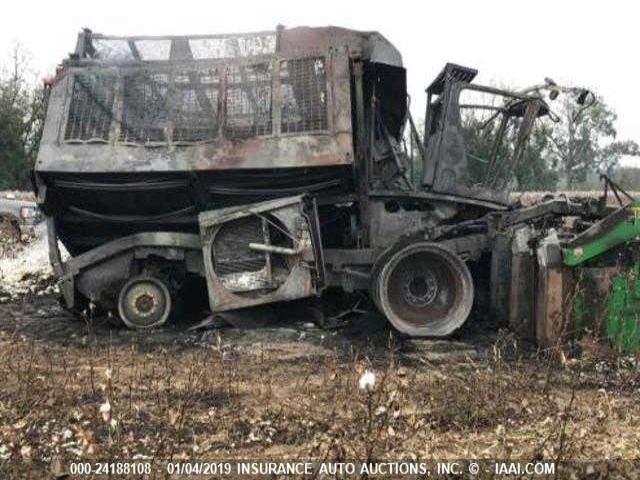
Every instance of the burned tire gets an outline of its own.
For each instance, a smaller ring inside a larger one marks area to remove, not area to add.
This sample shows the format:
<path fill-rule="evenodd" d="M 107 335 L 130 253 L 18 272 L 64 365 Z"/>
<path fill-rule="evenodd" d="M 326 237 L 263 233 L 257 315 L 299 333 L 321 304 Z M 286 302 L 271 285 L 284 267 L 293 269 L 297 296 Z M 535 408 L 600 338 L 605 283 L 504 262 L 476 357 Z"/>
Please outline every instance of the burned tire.
<path fill-rule="evenodd" d="M 150 329 L 164 324 L 169 316 L 172 306 L 171 296 L 167 287 L 163 281 L 157 278 L 144 276 L 131 278 L 121 289 L 118 298 L 118 310 L 120 318 L 131 329 Z"/>
<path fill-rule="evenodd" d="M 469 315 L 473 304 L 474 292 L 472 276 L 465 262 L 453 252 L 442 246 L 432 243 L 421 242 L 409 244 L 396 250 L 386 251 L 374 265 L 371 288 L 374 301 L 380 310 L 400 332 L 413 336 L 441 337 L 449 335 L 463 324 Z"/>

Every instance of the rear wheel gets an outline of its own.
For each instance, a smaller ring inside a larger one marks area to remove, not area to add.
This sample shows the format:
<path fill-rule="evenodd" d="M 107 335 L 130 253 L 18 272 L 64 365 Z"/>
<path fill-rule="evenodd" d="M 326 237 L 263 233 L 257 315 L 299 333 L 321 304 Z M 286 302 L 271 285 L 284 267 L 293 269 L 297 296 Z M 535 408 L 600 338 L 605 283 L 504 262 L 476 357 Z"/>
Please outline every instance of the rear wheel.
<path fill-rule="evenodd" d="M 163 281 L 155 277 L 141 276 L 130 279 L 121 289 L 118 298 L 118 309 L 120 317 L 127 326 L 133 329 L 150 329 L 164 324 L 169 316 L 172 306 L 171 296 L 167 287 Z"/>
<path fill-rule="evenodd" d="M 374 300 L 378 307 L 391 323 L 400 331 L 412 336 L 426 336 L 439 337 L 449 335 L 463 324 L 469 315 L 473 304 L 474 290 L 471 274 L 464 261 L 453 252 L 437 244 L 422 242 L 411 244 L 382 255 L 374 267 L 371 287 Z"/>

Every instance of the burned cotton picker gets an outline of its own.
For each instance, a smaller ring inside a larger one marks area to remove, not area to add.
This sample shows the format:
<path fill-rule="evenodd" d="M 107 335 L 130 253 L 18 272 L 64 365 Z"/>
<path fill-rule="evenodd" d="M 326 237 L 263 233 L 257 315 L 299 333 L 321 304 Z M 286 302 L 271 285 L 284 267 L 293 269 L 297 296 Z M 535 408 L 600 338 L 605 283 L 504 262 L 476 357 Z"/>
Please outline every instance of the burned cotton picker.
<path fill-rule="evenodd" d="M 329 287 L 368 292 L 379 309 L 398 330 L 412 336 L 448 336 L 466 321 L 479 296 L 492 299 L 488 307 L 504 320 L 531 329 L 550 315 L 549 282 L 568 268 L 563 258 L 570 242 L 612 212 L 603 203 L 554 200 L 527 208 L 512 207 L 508 200 L 516 166 L 522 159 L 532 127 L 550 111 L 538 90 L 520 93 L 476 85 L 476 70 L 448 63 L 427 89 L 425 132 L 418 132 L 409 112 L 405 71 L 400 53 L 380 33 L 306 27 L 247 34 L 173 37 L 113 37 L 82 31 L 75 52 L 63 63 L 49 92 L 48 109 L 35 175 L 39 203 L 47 217 L 51 256 L 68 308 L 77 309 L 90 301 L 104 310 L 113 311 L 132 329 L 163 325 L 187 294 L 199 290 L 213 313 L 319 295 Z M 566 216 L 579 217 L 572 231 L 562 228 Z M 59 240 L 72 256 L 63 263 L 58 250 Z"/>

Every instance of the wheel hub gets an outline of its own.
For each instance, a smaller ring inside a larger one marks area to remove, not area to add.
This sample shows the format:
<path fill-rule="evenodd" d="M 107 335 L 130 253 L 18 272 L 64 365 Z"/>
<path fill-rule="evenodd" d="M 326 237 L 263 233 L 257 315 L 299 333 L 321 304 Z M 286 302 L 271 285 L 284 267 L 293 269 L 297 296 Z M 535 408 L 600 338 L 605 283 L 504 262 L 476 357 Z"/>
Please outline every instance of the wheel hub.
<path fill-rule="evenodd" d="M 410 304 L 418 306 L 424 306 L 433 302 L 438 293 L 438 284 L 436 279 L 432 273 L 428 271 L 416 272 L 414 276 L 411 276 L 405 284 L 404 293 L 404 297 Z"/>
<path fill-rule="evenodd" d="M 144 316 L 148 316 L 153 313 L 153 309 L 158 305 L 158 300 L 155 296 L 153 292 L 149 291 L 145 291 L 136 298 L 135 298 L 132 306 L 135 310 L 137 315 Z"/>
<path fill-rule="evenodd" d="M 124 323 L 131 328 L 138 329 L 144 329 L 156 327 L 164 323 L 168 317 L 171 307 L 171 300 L 169 292 L 167 288 L 161 280 L 151 277 L 136 277 L 127 282 L 121 289 L 118 301 L 118 308 L 120 316 Z"/>

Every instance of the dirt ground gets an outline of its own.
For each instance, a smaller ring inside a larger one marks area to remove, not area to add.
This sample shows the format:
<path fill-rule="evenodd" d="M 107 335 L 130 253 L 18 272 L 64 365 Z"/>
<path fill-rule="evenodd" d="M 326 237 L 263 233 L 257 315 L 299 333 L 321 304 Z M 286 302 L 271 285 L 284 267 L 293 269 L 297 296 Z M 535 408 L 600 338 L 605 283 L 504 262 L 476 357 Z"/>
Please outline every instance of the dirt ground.
<path fill-rule="evenodd" d="M 553 361 L 502 331 L 481 332 L 480 319 L 449 341 L 410 340 L 399 338 L 376 316 L 365 314 L 340 328 L 323 329 L 310 322 L 310 309 L 300 304 L 288 309 L 287 319 L 268 311 L 245 328 L 227 327 L 190 331 L 189 324 L 173 325 L 159 331 L 141 334 L 112 325 L 108 319 L 74 319 L 59 307 L 54 294 L 32 295 L 0 306 L 0 478 L 47 478 L 60 474 L 73 459 L 166 459 L 309 458 L 333 460 L 378 458 L 431 459 L 474 458 L 553 459 L 637 459 L 640 453 L 639 365 L 636 358 L 605 357 Z M 367 369 L 376 375 L 373 390 L 362 390 L 358 381 Z"/>
<path fill-rule="evenodd" d="M 584 461 L 560 473 L 557 478 L 638 478 L 637 460 L 640 456 L 640 358 L 616 356 L 601 344 L 584 340 L 576 352 L 550 356 L 492 323 L 491 318 L 474 318 L 449 340 L 411 340 L 397 335 L 371 309 L 325 324 L 315 305 L 302 302 L 258 311 L 249 317 L 235 318 L 230 326 L 216 321 L 196 329 L 200 319 L 182 319 L 160 330 L 142 333 L 124 329 L 108 318 L 93 318 L 90 311 L 76 319 L 59 306 L 57 290 L 44 262 L 41 244 L 36 242 L 14 258 L 1 260 L 0 312 L 0 478 L 63 478 L 70 461 L 200 459 L 316 459 L 332 461 L 378 459 L 539 459 Z M 372 380 L 372 388 L 360 388 L 363 377 Z M 615 460 L 636 460 L 635 464 Z"/>

